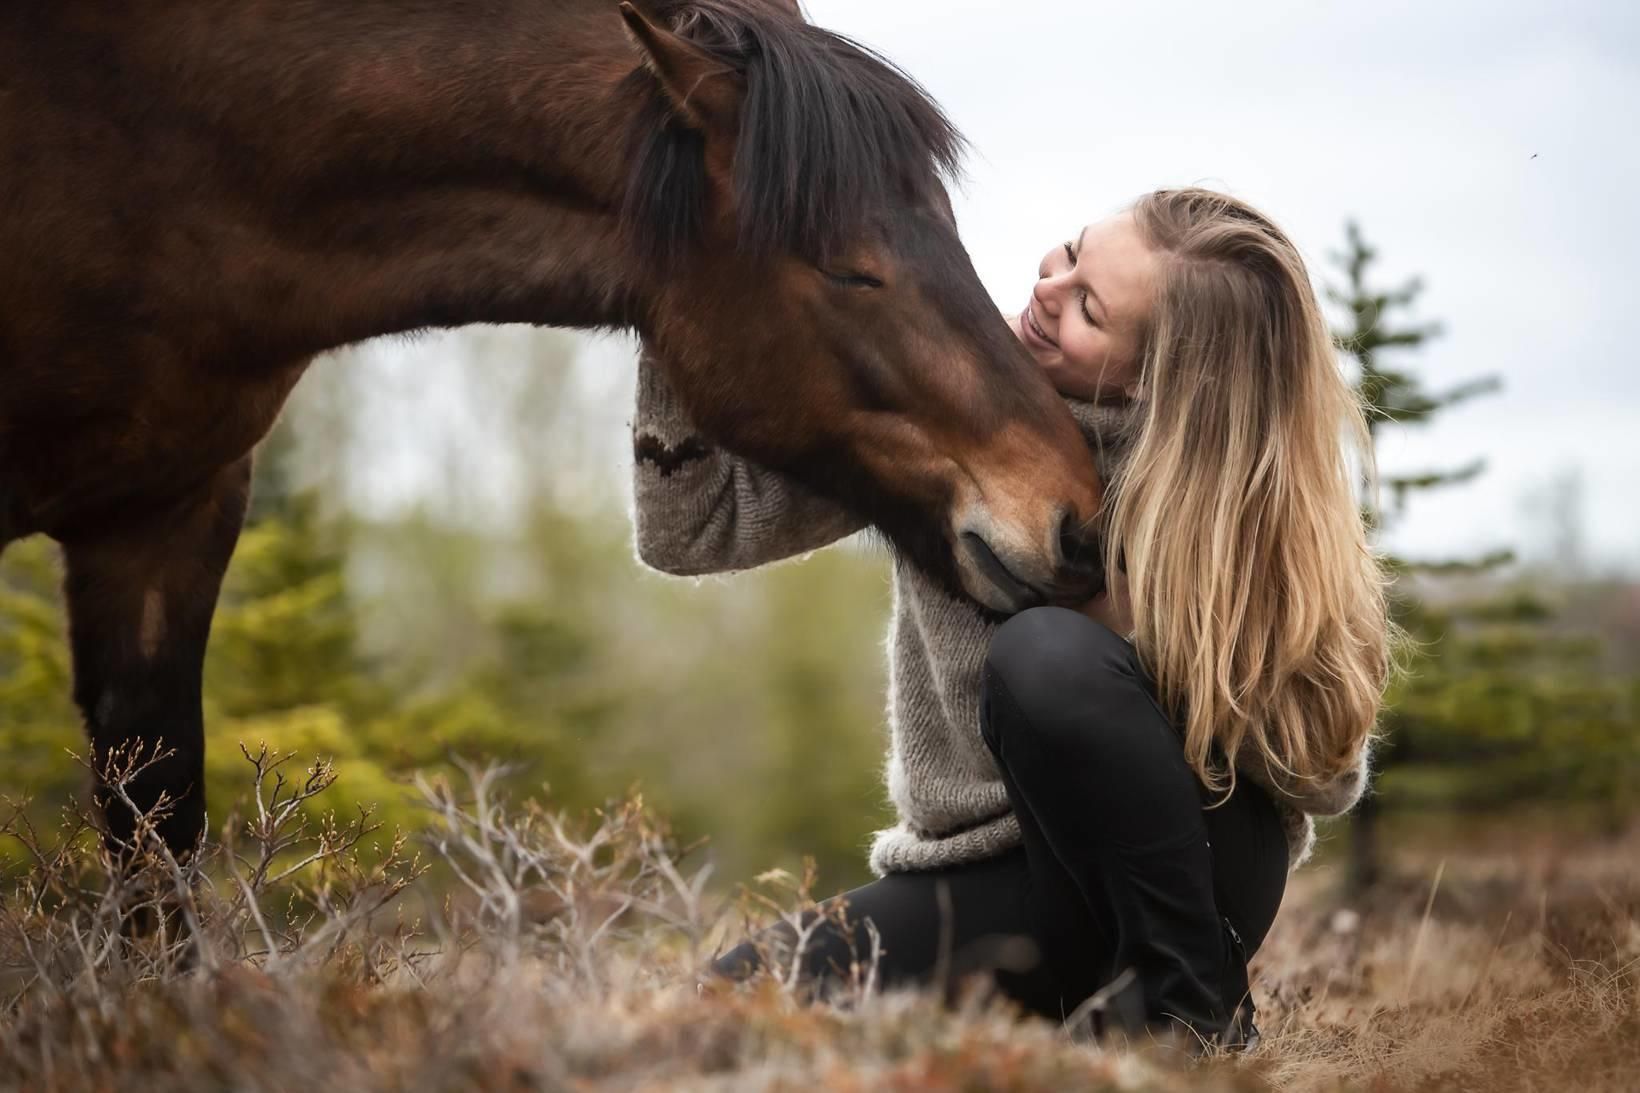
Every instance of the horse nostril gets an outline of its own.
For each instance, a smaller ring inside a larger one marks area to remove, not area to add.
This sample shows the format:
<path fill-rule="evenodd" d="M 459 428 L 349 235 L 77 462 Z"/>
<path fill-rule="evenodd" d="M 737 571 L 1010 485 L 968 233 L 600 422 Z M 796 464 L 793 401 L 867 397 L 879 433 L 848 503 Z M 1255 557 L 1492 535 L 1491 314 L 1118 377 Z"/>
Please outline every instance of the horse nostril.
<path fill-rule="evenodd" d="M 1081 595 L 1091 598 L 1103 594 L 1106 589 L 1106 577 L 1103 561 L 1102 537 L 1092 528 L 1084 525 L 1067 512 L 1061 521 L 1058 539 L 1062 558 L 1062 570 Z"/>
<path fill-rule="evenodd" d="M 1070 512 L 1066 512 L 1061 520 L 1058 540 L 1062 559 L 1068 568 L 1079 570 L 1088 570 L 1098 565 L 1100 558 L 1100 538 L 1093 529 L 1086 527 Z"/>

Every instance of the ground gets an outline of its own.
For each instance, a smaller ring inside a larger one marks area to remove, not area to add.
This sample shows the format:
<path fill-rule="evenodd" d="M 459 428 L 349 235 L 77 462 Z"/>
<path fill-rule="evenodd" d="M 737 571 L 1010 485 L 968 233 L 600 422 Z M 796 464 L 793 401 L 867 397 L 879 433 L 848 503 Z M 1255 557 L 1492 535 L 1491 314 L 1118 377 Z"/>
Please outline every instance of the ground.
<path fill-rule="evenodd" d="M 729 905 L 714 896 L 696 851 L 679 846 L 639 801 L 574 821 L 544 809 L 495 802 L 481 770 L 457 786 L 433 779 L 419 785 L 431 819 L 426 833 L 396 844 L 315 811 L 330 774 L 322 766 L 280 787 L 263 762 L 258 799 L 196 861 L 161 863 L 139 880 L 113 883 L 85 831 L 36 833 L 15 813 L 4 829 L 18 859 L 0 907 L 0 1086 L 33 1090 L 855 1090 L 1576 1089 L 1583 1093 L 1640 1088 L 1640 833 L 1472 840 L 1462 853 L 1440 838 L 1397 855 L 1391 880 L 1357 903 L 1341 902 L 1335 866 L 1302 870 L 1254 968 L 1265 1041 L 1255 1054 L 1185 1065 L 1157 1049 L 1106 1051 L 976 993 L 952 1009 L 924 997 L 861 993 L 839 1006 L 803 1006 L 777 978 L 733 990 L 700 990 L 689 970 L 757 916 L 794 906 L 801 880 L 771 875 Z M 129 908 L 148 897 L 167 914 L 145 920 Z"/>

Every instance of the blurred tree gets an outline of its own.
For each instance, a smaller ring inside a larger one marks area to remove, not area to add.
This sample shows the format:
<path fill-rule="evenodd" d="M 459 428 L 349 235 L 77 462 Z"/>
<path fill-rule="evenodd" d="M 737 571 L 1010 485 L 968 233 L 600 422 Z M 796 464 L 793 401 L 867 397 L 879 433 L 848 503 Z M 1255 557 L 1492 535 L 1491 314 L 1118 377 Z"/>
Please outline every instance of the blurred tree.
<path fill-rule="evenodd" d="M 225 582 L 205 672 L 211 823 L 220 826 L 247 782 L 240 744 L 333 759 L 342 777 L 322 807 L 374 806 L 387 824 L 416 827 L 423 819 L 397 781 L 408 771 L 441 767 L 451 753 L 512 764 L 507 790 L 576 811 L 637 788 L 672 817 L 681 838 L 707 836 L 724 882 L 816 856 L 825 886 L 845 887 L 865 879 L 868 834 L 888 820 L 880 778 L 888 582 L 884 558 L 845 547 L 734 579 L 682 581 L 649 572 L 632 555 L 624 418 L 631 408 L 632 359 L 607 342 L 586 351 L 602 369 L 593 378 L 577 374 L 578 345 L 560 334 L 508 327 L 340 354 L 316 367 L 258 453 L 250 517 Z M 0 796 L 31 799 L 43 823 L 86 784 L 67 752 L 84 746 L 70 691 L 55 547 L 40 538 L 11 545 L 0 568 Z"/>
<path fill-rule="evenodd" d="M 1495 806 L 1531 799 L 1631 801 L 1640 765 L 1631 682 L 1603 670 L 1599 641 L 1552 627 L 1543 583 L 1503 582 L 1497 574 L 1515 555 L 1502 549 L 1478 557 L 1437 560 L 1390 559 L 1397 574 L 1391 602 L 1392 615 L 1413 641 L 1411 670 L 1392 685 L 1381 721 L 1384 737 L 1376 754 L 1377 782 L 1353 813 L 1349 886 L 1358 893 L 1377 881 L 1381 872 L 1380 826 L 1384 808 L 1420 804 Z M 1433 394 L 1411 372 L 1385 365 L 1383 350 L 1417 350 L 1440 332 L 1438 324 L 1399 324 L 1393 315 L 1414 307 L 1423 285 L 1416 277 L 1394 290 L 1378 290 L 1368 283 L 1376 252 L 1350 222 L 1346 250 L 1333 256 L 1346 281 L 1326 294 L 1347 313 L 1349 325 L 1334 332 L 1338 347 L 1355 359 L 1374 446 L 1385 425 L 1425 425 L 1439 411 L 1499 388 L 1497 376 L 1485 376 Z M 1370 503 L 1365 518 L 1376 531 L 1404 515 L 1412 494 L 1469 482 L 1484 470 L 1484 459 L 1453 468 L 1381 477 L 1390 504 L 1381 510 Z"/>
<path fill-rule="evenodd" d="M 0 810 L 28 800 L 35 820 L 50 825 L 53 811 L 69 800 L 84 780 L 83 773 L 70 759 L 68 749 L 85 752 L 78 713 L 71 700 L 71 667 L 59 597 L 60 563 L 55 545 L 37 536 L 8 546 L 0 563 L 0 770 L 5 778 L 0 787 Z"/>
<path fill-rule="evenodd" d="M 1388 425 L 1427 425 L 1436 413 L 1480 395 L 1497 391 L 1502 385 L 1497 375 L 1481 376 L 1441 393 L 1430 392 L 1411 372 L 1387 366 L 1380 354 L 1387 349 L 1417 350 L 1442 332 L 1439 323 L 1394 325 L 1389 313 L 1413 308 L 1424 287 L 1420 278 L 1412 278 L 1397 289 L 1382 290 L 1369 286 L 1369 271 L 1378 254 L 1364 239 L 1356 222 L 1346 224 L 1346 249 L 1331 256 L 1345 274 L 1344 287 L 1327 286 L 1326 295 L 1347 313 L 1349 326 L 1334 330 L 1335 343 L 1358 365 L 1357 387 L 1368 410 L 1368 425 L 1375 447 L 1381 427 Z M 1389 492 L 1391 503 L 1388 512 L 1370 508 L 1367 516 L 1374 529 L 1383 526 L 1386 520 L 1403 515 L 1410 494 L 1469 482 L 1485 470 L 1485 460 L 1477 459 L 1455 468 L 1381 477 L 1379 486 Z M 1447 569 L 1479 570 L 1494 567 L 1513 558 L 1509 551 L 1474 559 L 1440 564 Z"/>
<path fill-rule="evenodd" d="M 1380 429 L 1386 425 L 1427 425 L 1435 412 L 1499 388 L 1497 376 L 1482 377 L 1443 393 L 1430 393 L 1412 373 L 1387 366 L 1380 355 L 1384 349 L 1418 349 L 1442 331 L 1438 323 L 1393 325 L 1389 313 L 1412 308 L 1423 289 L 1422 279 L 1414 278 L 1395 289 L 1381 290 L 1369 285 L 1369 270 L 1378 256 L 1352 220 L 1346 224 L 1346 248 L 1331 257 L 1346 277 L 1343 287 L 1327 286 L 1327 296 L 1345 311 L 1350 325 L 1333 331 L 1335 342 L 1358 366 L 1357 388 L 1367 409 L 1368 428 L 1376 451 Z M 1389 510 L 1380 509 L 1372 496 L 1367 498 L 1366 521 L 1375 531 L 1403 514 L 1410 494 L 1468 482 L 1484 471 L 1485 461 L 1478 459 L 1456 468 L 1380 478 L 1379 488 L 1389 493 Z M 1360 803 L 1353 814 L 1351 886 L 1360 890 L 1375 880 L 1379 865 L 1379 795 L 1372 791 Z M 1394 702 L 1382 724 L 1387 731 L 1376 757 L 1380 772 L 1396 762 L 1400 736 L 1395 731 Z M 1417 602 L 1398 587 L 1392 598 L 1392 617 L 1418 637 Z M 1475 572 L 1507 562 L 1511 556 L 1503 554 L 1444 564 Z M 1403 573 L 1412 567 L 1405 559 L 1392 560 Z"/>

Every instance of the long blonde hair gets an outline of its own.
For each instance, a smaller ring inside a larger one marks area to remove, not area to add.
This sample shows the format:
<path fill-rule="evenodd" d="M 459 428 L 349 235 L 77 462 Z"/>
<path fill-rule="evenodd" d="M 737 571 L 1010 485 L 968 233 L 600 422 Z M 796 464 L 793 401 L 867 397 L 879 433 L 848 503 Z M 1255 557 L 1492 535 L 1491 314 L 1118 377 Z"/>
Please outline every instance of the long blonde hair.
<path fill-rule="evenodd" d="M 1184 728 L 1186 758 L 1213 791 L 1233 789 L 1236 767 L 1261 758 L 1279 785 L 1321 786 L 1350 771 L 1373 732 L 1392 661 L 1393 628 L 1388 618 L 1385 568 L 1368 541 L 1355 484 L 1373 480 L 1373 457 L 1361 401 L 1343 374 L 1301 257 L 1287 237 L 1260 213 L 1228 195 L 1192 188 L 1154 191 L 1132 206 L 1138 229 L 1160 260 L 1155 304 L 1146 334 L 1139 381 L 1140 419 L 1106 514 L 1107 567 L 1125 566 L 1137 648 L 1167 707 Z M 1229 762 L 1226 773 L 1212 752 L 1215 741 Z"/>

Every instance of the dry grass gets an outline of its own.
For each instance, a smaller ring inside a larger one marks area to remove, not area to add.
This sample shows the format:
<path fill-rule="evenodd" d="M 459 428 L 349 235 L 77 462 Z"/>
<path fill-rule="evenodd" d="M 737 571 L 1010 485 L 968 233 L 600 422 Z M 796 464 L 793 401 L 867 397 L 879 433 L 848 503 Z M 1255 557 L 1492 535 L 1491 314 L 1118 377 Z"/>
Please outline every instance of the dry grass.
<path fill-rule="evenodd" d="M 1331 1088 L 1628 1091 L 1640 1088 L 1640 833 L 1574 845 L 1543 835 L 1501 849 L 1471 848 L 1453 857 L 1403 855 L 1401 883 L 1387 885 L 1360 908 L 1342 908 L 1328 899 L 1327 874 L 1301 875 L 1255 967 L 1262 979 L 1266 1038 L 1259 1069 L 1275 1086 L 1299 1090 Z"/>
<path fill-rule="evenodd" d="M 45 839 L 14 810 L 0 830 L 33 858 L 0 899 L 0 1086 L 36 1090 L 816 1090 L 1566 1089 L 1635 1089 L 1640 1071 L 1640 895 L 1635 842 L 1574 854 L 1548 846 L 1446 862 L 1410 862 L 1424 879 L 1348 911 L 1331 904 L 1324 872 L 1302 875 L 1257 965 L 1266 1043 L 1253 1057 L 1184 1068 L 1159 1055 L 1099 1051 L 974 990 L 953 1010 L 924 997 L 878 994 L 864 968 L 858 988 L 833 1006 L 807 1006 L 779 974 L 744 988 L 700 988 L 691 970 L 745 929 L 747 914 L 791 914 L 805 896 L 803 881 L 771 875 L 759 893 L 728 902 L 710 896 L 706 874 L 637 801 L 578 822 L 532 806 L 511 808 L 493 798 L 494 771 L 471 770 L 459 788 L 438 780 L 417 784 L 434 821 L 421 851 L 449 883 L 435 887 L 403 841 L 369 853 L 370 821 L 308 821 L 332 775 L 322 764 L 286 784 L 281 763 L 253 755 L 254 797 L 223 840 L 186 862 L 152 861 L 135 876 L 115 879 L 81 818 Z M 160 929 L 132 938 L 121 927 L 146 914 Z"/>

